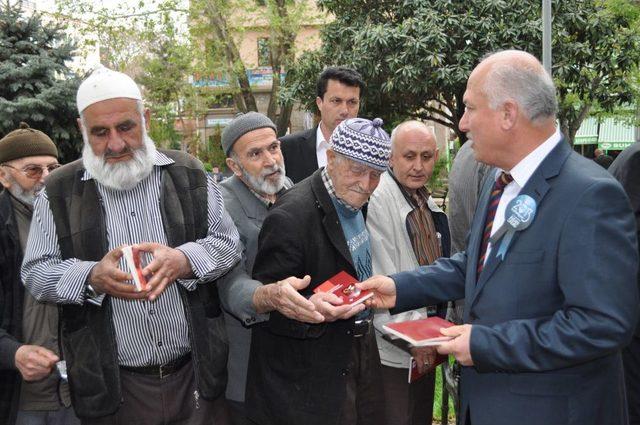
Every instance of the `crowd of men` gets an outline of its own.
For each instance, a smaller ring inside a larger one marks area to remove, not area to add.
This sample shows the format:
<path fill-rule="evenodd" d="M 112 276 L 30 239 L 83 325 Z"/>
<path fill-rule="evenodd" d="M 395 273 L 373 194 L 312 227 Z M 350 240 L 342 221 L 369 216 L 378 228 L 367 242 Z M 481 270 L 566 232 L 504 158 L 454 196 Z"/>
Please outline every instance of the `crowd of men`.
<path fill-rule="evenodd" d="M 640 224 L 640 154 L 636 146 L 617 157 L 608 171 L 574 152 L 556 127 L 557 104 L 554 84 L 537 59 L 522 51 L 502 51 L 483 58 L 469 77 L 460 129 L 470 137 L 453 166 L 450 221 L 426 188 L 439 156 L 433 129 L 419 121 L 405 120 L 388 135 L 381 120 L 357 117 L 366 85 L 356 70 L 329 66 L 318 77 L 316 102 L 321 118 L 318 127 L 278 139 L 273 121 L 258 112 L 241 113 L 224 128 L 221 143 L 232 176 L 220 182 L 188 153 L 158 149 L 147 133 L 151 117 L 136 83 L 125 74 L 99 67 L 84 80 L 77 91 L 78 123 L 84 142 L 82 158 L 60 167 L 56 146 L 48 136 L 23 124 L 0 140 L 0 285 L 0 422 L 13 425 L 70 424 L 426 425 L 432 422 L 436 365 L 452 354 L 460 364 L 460 425 L 640 424 L 640 366 L 638 274 L 638 231 Z M 442 330 L 451 339 L 434 348 L 404 346 L 385 335 L 385 323 L 443 314 L 448 301 L 465 300 L 463 324 Z M 358 280 L 356 291 L 368 289 L 375 295 L 364 303 L 346 305 L 336 294 L 313 290 L 338 273 L 345 271 Z M 123 255 L 123 246 L 134 246 L 141 254 L 144 285 L 137 289 Z M 413 362 L 422 378 L 407 382 Z"/>

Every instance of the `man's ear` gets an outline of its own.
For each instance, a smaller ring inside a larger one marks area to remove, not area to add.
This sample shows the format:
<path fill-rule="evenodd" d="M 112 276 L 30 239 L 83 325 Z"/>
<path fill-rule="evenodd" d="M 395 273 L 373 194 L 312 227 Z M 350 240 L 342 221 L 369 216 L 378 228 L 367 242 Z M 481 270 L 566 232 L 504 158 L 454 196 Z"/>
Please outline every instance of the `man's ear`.
<path fill-rule="evenodd" d="M 0 166 L 0 183 L 3 187 L 7 189 L 11 186 L 12 182 L 9 178 L 9 175 L 7 169 L 6 171 L 6 167 Z"/>
<path fill-rule="evenodd" d="M 82 133 L 82 128 L 83 130 L 82 124 L 82 120 L 79 118 L 76 119 L 78 128 L 81 133 Z"/>
<path fill-rule="evenodd" d="M 230 170 L 234 173 L 235 176 L 240 177 L 242 176 L 242 171 L 238 164 L 231 158 L 227 157 L 225 161 Z"/>
<path fill-rule="evenodd" d="M 503 130 L 511 130 L 516 124 L 518 119 L 519 111 L 519 106 L 513 99 L 507 99 L 502 106 L 501 115 L 502 121 L 501 126 Z"/>
<path fill-rule="evenodd" d="M 145 108 L 144 112 L 145 124 L 146 130 L 149 131 L 150 129 L 150 110 L 149 108 Z"/>

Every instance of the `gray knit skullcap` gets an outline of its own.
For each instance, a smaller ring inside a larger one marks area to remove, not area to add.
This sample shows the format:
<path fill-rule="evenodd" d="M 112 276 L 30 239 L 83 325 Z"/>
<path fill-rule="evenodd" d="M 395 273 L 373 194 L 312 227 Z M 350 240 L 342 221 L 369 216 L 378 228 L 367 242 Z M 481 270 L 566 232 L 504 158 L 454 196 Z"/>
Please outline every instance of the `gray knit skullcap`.
<path fill-rule="evenodd" d="M 362 118 L 353 118 L 341 122 L 333 132 L 330 138 L 330 143 L 332 150 L 346 156 L 351 159 L 364 164 L 377 170 L 384 171 L 387 167 L 391 151 L 391 143 L 388 134 L 382 129 L 383 120 L 377 117 L 372 121 Z"/>
<path fill-rule="evenodd" d="M 236 141 L 246 133 L 262 128 L 270 128 L 276 131 L 276 126 L 268 117 L 260 113 L 251 111 L 247 113 L 237 115 L 225 128 L 222 133 L 221 142 L 222 148 L 228 158 Z"/>

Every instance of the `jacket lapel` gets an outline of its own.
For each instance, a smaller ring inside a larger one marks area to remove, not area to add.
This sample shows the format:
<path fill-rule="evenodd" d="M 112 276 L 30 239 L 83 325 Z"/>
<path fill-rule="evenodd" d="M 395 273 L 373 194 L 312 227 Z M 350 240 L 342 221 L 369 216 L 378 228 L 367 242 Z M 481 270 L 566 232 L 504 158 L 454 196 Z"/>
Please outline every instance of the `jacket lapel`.
<path fill-rule="evenodd" d="M 564 163 L 572 151 L 565 139 L 563 138 L 553 149 L 542 162 L 534 172 L 518 195 L 527 195 L 531 197 L 535 200 L 538 210 L 536 217 L 539 213 L 541 204 L 550 187 L 547 180 L 558 175 Z M 473 295 L 469 303 L 470 308 L 471 307 L 484 286 L 498 267 L 502 264 L 502 260 L 496 257 L 497 250 L 497 246 L 493 246 L 490 255 L 473 289 Z M 517 243 L 519 237 L 522 232 L 515 232 L 509 248 L 511 250 Z M 484 205 L 484 210 L 483 219 L 480 226 L 484 226 L 484 216 L 486 216 L 486 203 L 488 200 L 488 193 L 491 189 L 485 192 L 487 200 Z M 475 264 L 477 264 L 480 236 L 478 236 L 478 241 L 475 253 Z M 482 229 L 475 234 L 481 236 Z M 493 179 L 489 179 L 493 183 Z"/>
<path fill-rule="evenodd" d="M 319 168 L 316 152 L 316 139 L 317 126 L 308 135 L 302 146 L 302 157 L 304 166 L 308 168 L 311 174 L 312 173 Z"/>
<path fill-rule="evenodd" d="M 228 187 L 230 187 L 236 195 L 241 205 L 246 216 L 250 219 L 263 221 L 267 213 L 265 206 L 247 187 L 236 175 L 230 177 L 231 181 Z"/>
<path fill-rule="evenodd" d="M 348 248 L 336 210 L 326 189 L 322 180 L 321 174 L 321 170 L 317 170 L 312 176 L 312 189 L 316 198 L 316 207 L 324 211 L 324 215 L 322 222 L 329 239 L 334 248 L 338 251 L 351 266 L 355 270 L 352 258 Z"/>

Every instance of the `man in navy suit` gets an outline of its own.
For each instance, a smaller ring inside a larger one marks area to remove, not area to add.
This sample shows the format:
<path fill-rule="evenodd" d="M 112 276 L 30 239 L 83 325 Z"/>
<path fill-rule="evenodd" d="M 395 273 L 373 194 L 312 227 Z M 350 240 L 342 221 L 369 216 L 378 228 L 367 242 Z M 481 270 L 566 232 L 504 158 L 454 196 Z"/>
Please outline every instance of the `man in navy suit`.
<path fill-rule="evenodd" d="M 474 154 L 479 161 L 497 167 L 496 175 L 486 181 L 468 238 L 467 250 L 429 266 L 387 277 L 377 275 L 360 286 L 375 289 L 374 307 L 395 307 L 399 311 L 465 297 L 464 324 L 441 331 L 453 339 L 437 347 L 440 353 L 454 355 L 463 366 L 460 389 L 462 424 L 485 425 L 626 424 L 628 420 L 620 349 L 630 341 L 638 316 L 638 291 L 636 278 L 638 257 L 634 216 L 622 187 L 603 168 L 573 152 L 555 126 L 557 104 L 552 80 L 535 57 L 521 51 L 504 51 L 487 56 L 470 75 L 464 97 L 466 110 L 459 127 L 474 141 Z"/>
<path fill-rule="evenodd" d="M 353 69 L 342 67 L 328 67 L 321 73 L 317 82 L 317 93 L 316 104 L 320 113 L 321 119 L 320 123 L 314 128 L 281 137 L 281 150 L 284 157 L 286 173 L 293 183 L 297 183 L 309 176 L 316 170 L 327 165 L 327 158 L 326 151 L 329 146 L 328 141 L 335 128 L 344 120 L 357 117 L 360 105 L 360 101 L 365 85 L 359 73 Z"/>

